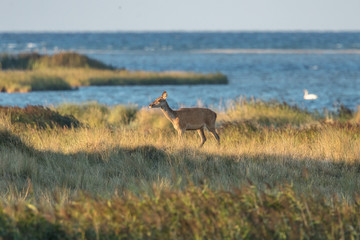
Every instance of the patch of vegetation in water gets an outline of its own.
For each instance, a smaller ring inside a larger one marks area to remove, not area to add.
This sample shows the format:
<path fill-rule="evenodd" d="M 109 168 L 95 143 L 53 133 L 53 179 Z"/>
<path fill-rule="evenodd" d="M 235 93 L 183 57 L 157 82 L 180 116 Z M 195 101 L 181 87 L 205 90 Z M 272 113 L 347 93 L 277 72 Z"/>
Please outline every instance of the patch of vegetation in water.
<path fill-rule="evenodd" d="M 121 85 L 164 85 L 162 84 L 181 85 L 216 84 L 227 84 L 228 80 L 226 76 L 220 73 L 207 74 L 188 72 L 171 72 L 173 71 L 164 72 L 128 71 L 124 69 L 116 69 L 113 67 L 86 56 L 71 52 L 66 52 L 55 54 L 51 56 L 34 53 L 14 55 L 1 55 L 0 60 L 0 91 L 9 93 L 14 92 L 23 92 L 47 90 L 68 90 L 75 89 L 80 86 L 98 86 Z"/>

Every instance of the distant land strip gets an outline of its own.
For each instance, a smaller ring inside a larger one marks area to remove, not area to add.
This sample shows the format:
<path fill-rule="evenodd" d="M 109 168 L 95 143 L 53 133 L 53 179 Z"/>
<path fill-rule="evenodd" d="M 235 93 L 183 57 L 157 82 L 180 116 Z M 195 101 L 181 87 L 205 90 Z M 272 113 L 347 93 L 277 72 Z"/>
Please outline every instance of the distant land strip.
<path fill-rule="evenodd" d="M 127 71 L 125 68 L 119 69 L 83 55 L 73 52 L 64 52 L 52 55 L 41 55 L 37 53 L 26 53 L 15 55 L 0 54 L 0 92 L 12 93 L 17 92 L 43 91 L 54 90 L 75 90 L 82 86 L 113 86 L 136 85 L 188 85 L 211 84 L 227 84 L 228 80 L 227 76 L 221 73 L 200 73 L 180 71 L 151 72 L 149 71 Z"/>
<path fill-rule="evenodd" d="M 202 50 L 197 50 L 191 52 L 197 53 L 212 54 L 360 54 L 360 49 L 206 49 Z"/>

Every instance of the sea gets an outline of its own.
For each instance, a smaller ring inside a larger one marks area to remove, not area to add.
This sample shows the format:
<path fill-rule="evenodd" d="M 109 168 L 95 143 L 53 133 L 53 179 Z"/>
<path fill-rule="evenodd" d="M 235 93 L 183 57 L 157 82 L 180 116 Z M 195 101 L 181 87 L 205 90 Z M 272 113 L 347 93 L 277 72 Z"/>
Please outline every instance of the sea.
<path fill-rule="evenodd" d="M 342 105 L 354 111 L 360 104 L 360 32 L 58 32 L 47 32 L 45 33 L 0 33 L 0 54 L 14 54 L 28 52 L 37 52 L 43 54 L 52 54 L 64 51 L 74 51 L 88 56 L 118 68 L 124 68 L 128 70 L 163 71 L 187 71 L 203 73 L 222 73 L 228 76 L 229 85 L 191 85 L 123 86 L 81 87 L 77 90 L 67 91 L 48 91 L 24 93 L 0 93 L 0 105 L 18 106 L 35 105 L 55 106 L 64 103 L 80 103 L 94 101 L 109 105 L 128 104 L 145 107 L 167 90 L 169 103 L 172 108 L 199 106 L 211 107 L 217 109 L 225 109 L 234 102 L 244 98 L 265 101 L 275 101 L 282 102 L 311 111 L 336 110 Z M 317 100 L 304 100 L 304 89 L 318 96 Z"/>

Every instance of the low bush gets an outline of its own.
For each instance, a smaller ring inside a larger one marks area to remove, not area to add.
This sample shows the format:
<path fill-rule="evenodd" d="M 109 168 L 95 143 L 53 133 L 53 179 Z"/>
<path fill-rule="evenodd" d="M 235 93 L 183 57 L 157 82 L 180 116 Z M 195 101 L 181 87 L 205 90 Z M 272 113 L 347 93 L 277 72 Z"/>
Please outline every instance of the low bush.
<path fill-rule="evenodd" d="M 38 128 L 40 129 L 58 127 L 64 128 L 79 127 L 81 124 L 77 119 L 70 115 L 62 115 L 48 108 L 40 106 L 28 106 L 24 108 L 14 107 L 0 107 L 0 114 L 4 116 L 9 116 L 12 124 L 20 126 L 29 126 L 32 128 Z"/>

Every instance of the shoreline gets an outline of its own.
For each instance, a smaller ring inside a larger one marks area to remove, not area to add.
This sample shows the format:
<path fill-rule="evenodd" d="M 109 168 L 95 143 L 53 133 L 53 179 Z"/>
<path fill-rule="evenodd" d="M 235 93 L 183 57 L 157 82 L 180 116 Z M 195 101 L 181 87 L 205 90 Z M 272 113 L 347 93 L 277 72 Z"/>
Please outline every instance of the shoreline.
<path fill-rule="evenodd" d="M 12 70 L 0 71 L 0 92 L 13 93 L 26 93 L 36 91 L 67 90 L 76 90 L 80 87 L 93 86 L 129 86 L 142 85 L 146 86 L 155 85 L 189 85 L 228 84 L 228 77 L 220 73 L 213 73 L 207 74 L 188 72 L 170 72 L 172 71 L 162 72 L 132 71 L 122 70 L 109 70 L 87 69 L 80 68 L 78 69 L 57 68 L 55 69 L 33 70 Z"/>

